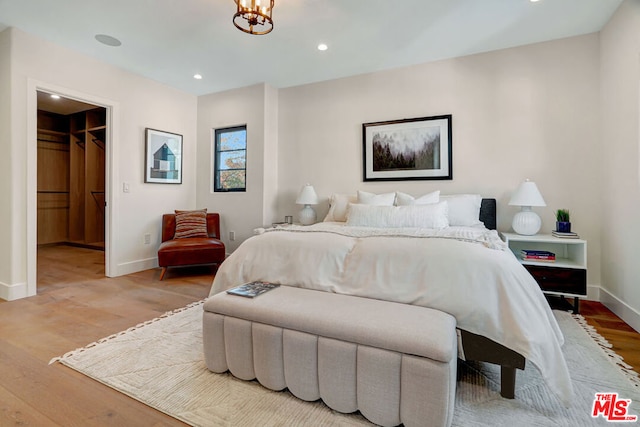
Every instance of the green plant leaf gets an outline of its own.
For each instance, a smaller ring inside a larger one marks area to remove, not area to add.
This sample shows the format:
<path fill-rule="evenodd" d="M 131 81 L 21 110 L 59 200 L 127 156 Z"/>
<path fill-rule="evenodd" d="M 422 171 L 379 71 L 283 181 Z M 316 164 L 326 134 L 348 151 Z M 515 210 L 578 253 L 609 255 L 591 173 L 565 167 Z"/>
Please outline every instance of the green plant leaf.
<path fill-rule="evenodd" d="M 570 222 L 570 213 L 568 209 L 558 209 L 555 214 L 556 216 L 556 220 L 559 222 Z"/>

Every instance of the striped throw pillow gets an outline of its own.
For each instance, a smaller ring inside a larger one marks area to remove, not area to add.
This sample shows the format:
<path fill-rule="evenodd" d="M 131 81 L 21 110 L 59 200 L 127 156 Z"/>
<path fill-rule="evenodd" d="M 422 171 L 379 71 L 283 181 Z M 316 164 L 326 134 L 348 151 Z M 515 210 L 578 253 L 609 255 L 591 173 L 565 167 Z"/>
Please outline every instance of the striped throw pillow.
<path fill-rule="evenodd" d="M 203 209 L 201 210 L 195 210 L 187 211 L 175 210 L 176 220 L 176 226 L 174 238 L 176 239 L 198 237 L 208 237 L 207 228 L 206 215 L 207 209 Z"/>

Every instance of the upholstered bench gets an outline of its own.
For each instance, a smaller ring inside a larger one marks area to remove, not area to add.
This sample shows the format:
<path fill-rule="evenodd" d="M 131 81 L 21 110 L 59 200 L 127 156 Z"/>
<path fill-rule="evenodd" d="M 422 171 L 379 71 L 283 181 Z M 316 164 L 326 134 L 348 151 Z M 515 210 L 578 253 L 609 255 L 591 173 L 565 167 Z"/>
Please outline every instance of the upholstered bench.
<path fill-rule="evenodd" d="M 204 303 L 203 338 L 206 365 L 212 371 L 218 373 L 229 371 L 236 377 L 246 380 L 256 379 L 264 386 L 273 390 L 287 389 L 298 398 L 309 401 L 321 399 L 331 408 L 346 414 L 358 410 L 370 421 L 385 426 L 403 424 L 408 427 L 421 425 L 436 426 L 450 426 L 453 417 L 456 383 L 457 353 L 456 323 L 453 317 L 437 310 L 397 303 L 285 286 L 281 286 L 252 299 L 223 293 L 211 297 Z"/>

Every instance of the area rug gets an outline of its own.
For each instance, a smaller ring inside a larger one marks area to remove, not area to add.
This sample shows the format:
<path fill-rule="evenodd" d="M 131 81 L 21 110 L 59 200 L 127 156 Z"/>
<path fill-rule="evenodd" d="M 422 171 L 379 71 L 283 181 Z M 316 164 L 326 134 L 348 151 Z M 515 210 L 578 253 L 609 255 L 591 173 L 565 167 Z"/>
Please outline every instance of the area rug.
<path fill-rule="evenodd" d="M 277 392 L 268 390 L 255 381 L 241 381 L 228 374 L 216 374 L 208 371 L 203 360 L 202 337 L 202 302 L 198 302 L 73 351 L 51 361 L 61 363 L 186 423 L 195 426 L 367 426 L 371 424 L 358 413 L 344 414 L 333 411 L 321 402 L 306 402 L 298 399 L 287 391 Z M 640 416 L 640 382 L 637 375 L 616 355 L 608 349 L 609 345 L 580 316 L 554 311 L 565 337 L 564 353 L 571 373 L 575 394 L 572 406 L 565 408 L 545 385 L 538 371 L 531 364 L 517 375 L 516 400 L 503 399 L 499 394 L 499 368 L 488 363 L 460 363 L 453 425 L 461 427 L 476 426 L 591 426 L 612 425 L 601 415 L 595 418 L 591 414 L 596 393 L 618 393 L 618 399 L 631 399 L 627 414 Z"/>

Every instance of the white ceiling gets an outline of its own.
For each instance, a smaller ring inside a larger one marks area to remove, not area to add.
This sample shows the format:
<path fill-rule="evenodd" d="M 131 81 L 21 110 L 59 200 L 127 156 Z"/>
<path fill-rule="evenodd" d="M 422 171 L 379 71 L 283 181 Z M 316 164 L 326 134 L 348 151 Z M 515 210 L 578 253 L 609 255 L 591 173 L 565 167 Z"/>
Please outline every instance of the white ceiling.
<path fill-rule="evenodd" d="M 0 29 L 11 26 L 133 72 L 193 94 L 200 95 L 263 82 L 279 88 L 348 76 L 599 31 L 623 0 L 541 0 L 535 3 L 523 0 L 276 0 L 273 13 L 274 29 L 270 34 L 258 36 L 242 33 L 231 23 L 236 4 L 232 0 L 0 0 Z M 95 34 L 105 34 L 118 38 L 123 44 L 119 47 L 104 46 L 94 39 Z M 322 53 L 315 48 L 322 41 L 330 48 Z M 204 75 L 202 80 L 192 79 L 195 72 Z"/>

